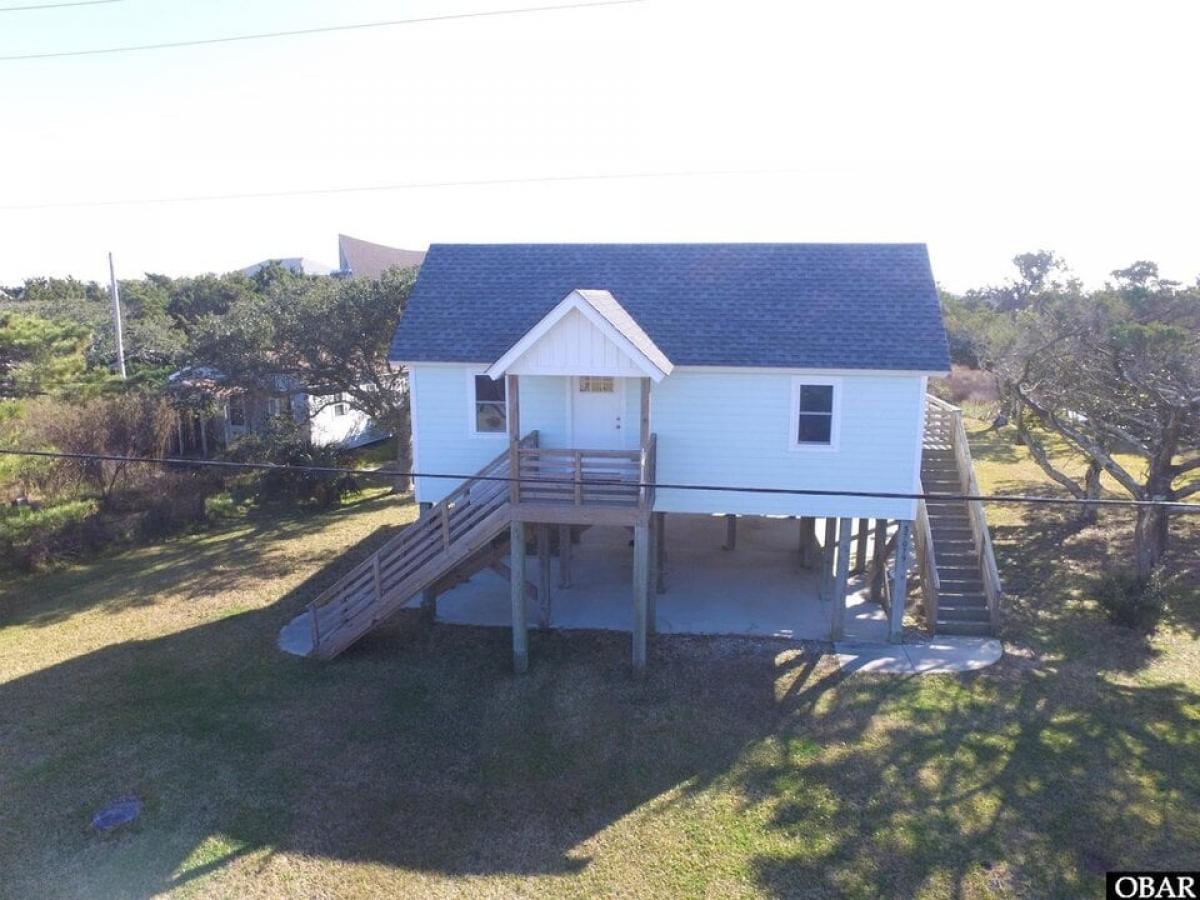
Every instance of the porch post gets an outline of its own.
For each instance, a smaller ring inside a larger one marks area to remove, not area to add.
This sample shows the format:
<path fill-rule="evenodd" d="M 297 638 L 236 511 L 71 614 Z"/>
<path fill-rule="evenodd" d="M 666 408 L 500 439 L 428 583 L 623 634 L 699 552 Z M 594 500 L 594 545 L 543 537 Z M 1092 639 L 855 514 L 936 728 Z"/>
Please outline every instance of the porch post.
<path fill-rule="evenodd" d="M 882 588 L 886 573 L 887 519 L 876 519 L 873 546 L 873 571 L 869 591 L 869 598 L 871 602 L 877 603 L 881 602 Z"/>
<path fill-rule="evenodd" d="M 833 592 L 833 607 L 831 611 L 831 619 L 830 640 L 840 640 L 844 637 L 847 587 L 849 571 L 852 519 L 842 517 L 838 522 L 839 535 L 837 553 L 836 575 Z"/>
<path fill-rule="evenodd" d="M 519 388 L 518 375 L 506 375 L 506 411 L 509 441 L 510 479 L 520 479 L 518 446 L 521 438 L 520 427 Z M 514 504 L 518 503 L 520 498 L 520 489 L 519 480 L 512 480 L 510 484 L 510 502 Z"/>
<path fill-rule="evenodd" d="M 643 376 L 640 380 L 640 446 L 644 449 L 649 443 L 651 416 L 651 379 Z"/>
<path fill-rule="evenodd" d="M 889 618 L 889 642 L 900 644 L 903 640 L 903 619 L 906 605 L 907 589 L 907 572 L 910 550 L 911 520 L 900 520 L 896 543 L 896 555 L 891 602 L 891 607 L 888 612 Z"/>
<path fill-rule="evenodd" d="M 858 526 L 854 572 L 856 573 L 865 573 L 867 568 L 867 543 L 870 519 L 860 518 L 858 521 Z"/>
<path fill-rule="evenodd" d="M 514 520 L 510 526 L 510 565 L 513 647 L 513 663 L 516 674 L 524 673 L 528 667 L 528 637 L 526 619 L 526 593 L 525 589 L 526 571 L 526 523 Z"/>
<path fill-rule="evenodd" d="M 559 526 L 559 571 L 560 575 L 559 586 L 563 588 L 571 586 L 571 562 L 572 542 L 571 525 L 564 524 Z"/>
<path fill-rule="evenodd" d="M 730 514 L 725 515 L 726 531 L 726 537 L 723 549 L 729 551 L 736 549 L 736 535 L 737 519 L 736 515 Z"/>
<path fill-rule="evenodd" d="M 537 525 L 537 545 L 539 569 L 539 603 L 538 624 L 539 628 L 546 629 L 550 627 L 551 616 L 550 567 L 550 525 L 546 524 Z"/>
<path fill-rule="evenodd" d="M 822 600 L 828 601 L 831 597 L 832 589 L 834 557 L 834 547 L 836 539 L 836 530 L 837 522 L 834 517 L 825 516 L 824 541 L 822 547 L 819 595 Z"/>
<path fill-rule="evenodd" d="M 634 670 L 639 672 L 645 670 L 647 649 L 649 562 L 649 541 L 648 526 L 645 522 L 634 525 L 633 594 L 632 662 Z"/>
<path fill-rule="evenodd" d="M 665 564 L 666 554 L 665 549 L 666 527 L 666 513 L 654 513 L 656 521 L 655 527 L 656 533 L 655 549 L 656 561 L 655 565 L 656 579 L 655 590 L 660 594 L 665 592 Z"/>
<path fill-rule="evenodd" d="M 656 583 L 657 576 L 656 571 L 658 556 L 658 546 L 661 539 L 658 529 L 658 521 L 656 516 L 651 512 L 646 519 L 649 531 L 649 546 L 647 550 L 647 635 L 655 634 L 657 629 L 656 602 L 657 598 Z"/>
<path fill-rule="evenodd" d="M 437 609 L 437 594 L 432 585 L 422 591 L 421 612 L 428 622 L 436 621 Z M 428 516 L 433 506 L 432 502 L 419 502 L 418 507 L 418 518 L 424 518 Z"/>

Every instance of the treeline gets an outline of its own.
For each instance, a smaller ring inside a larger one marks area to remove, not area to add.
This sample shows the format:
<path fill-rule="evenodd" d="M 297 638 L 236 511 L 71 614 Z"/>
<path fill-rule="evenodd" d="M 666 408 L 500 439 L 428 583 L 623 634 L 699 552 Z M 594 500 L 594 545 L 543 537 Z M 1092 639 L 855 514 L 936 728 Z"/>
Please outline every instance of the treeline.
<path fill-rule="evenodd" d="M 19 286 L 0 289 L 0 447 L 143 456 L 164 456 L 180 428 L 179 412 L 212 413 L 214 392 L 181 390 L 172 372 L 219 373 L 219 393 L 250 392 L 277 384 L 311 385 L 373 418 L 380 431 L 394 433 L 398 470 L 407 470 L 408 413 L 402 373 L 387 366 L 387 349 L 415 278 L 414 270 L 392 270 L 376 280 L 303 276 L 270 264 L 251 277 L 238 273 L 174 279 L 158 275 L 120 281 L 127 379 L 117 377 L 115 334 L 107 286 L 70 279 L 31 279 Z M 354 486 L 345 479 L 282 475 L 231 478 L 195 471 L 123 464 L 1 457 L 0 484 L 5 506 L 0 516 L 0 558 L 31 569 L 61 556 L 82 555 L 114 540 L 151 538 L 203 521 L 217 493 L 312 500 L 326 505 Z M 287 403 L 268 427 L 223 449 L 228 458 L 329 465 L 338 462 L 335 450 L 309 447 Z"/>
<path fill-rule="evenodd" d="M 1015 257 L 1016 276 L 1004 284 L 942 297 L 954 362 L 991 373 L 1000 396 L 1001 415 L 997 424 L 1013 426 L 1014 439 L 1028 448 L 1031 456 L 1052 480 L 1077 499 L 1095 499 L 1101 496 L 1101 475 L 1106 472 L 1132 499 L 1182 501 L 1200 493 L 1200 281 L 1189 285 L 1161 278 L 1157 264 L 1143 260 L 1113 272 L 1103 287 L 1087 290 L 1058 257 L 1045 250 Z M 1168 547 L 1170 510 L 1156 505 L 1137 509 L 1134 539 L 1133 578 L 1140 584 L 1148 584 Z M 1065 446 L 1084 463 L 1080 474 L 1061 465 L 1050 444 Z M 1083 518 L 1094 521 L 1096 509 L 1084 507 Z"/>

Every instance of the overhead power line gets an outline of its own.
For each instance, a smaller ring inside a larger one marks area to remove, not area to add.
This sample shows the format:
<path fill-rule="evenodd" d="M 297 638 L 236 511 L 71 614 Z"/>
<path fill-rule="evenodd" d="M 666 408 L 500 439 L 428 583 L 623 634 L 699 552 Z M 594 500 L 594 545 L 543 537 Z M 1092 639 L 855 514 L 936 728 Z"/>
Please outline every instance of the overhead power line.
<path fill-rule="evenodd" d="M 72 0 L 72 2 L 60 2 L 37 5 L 14 6 L 0 7 L 0 13 L 9 12 L 34 11 L 48 9 L 57 9 L 71 7 L 82 7 L 123 2 L 123 0 Z"/>
<path fill-rule="evenodd" d="M 45 203 L 0 205 L 0 211 L 28 211 L 39 210 L 205 202 L 382 192 L 459 187 L 480 187 L 554 183 L 675 178 L 782 175 L 801 173 L 801 169 L 789 167 L 752 169 L 674 170 L 581 174 L 484 179 L 414 182 L 321 188 L 308 188 L 214 194 L 180 195 L 171 197 L 119 199 L 115 198 L 87 201 L 70 201 Z"/>
<path fill-rule="evenodd" d="M 822 497 L 847 497 L 868 499 L 921 500 L 932 501 L 947 500 L 1015 504 L 1074 505 L 1106 507 L 1163 507 L 1178 512 L 1200 513 L 1200 504 L 1155 500 L 1089 499 L 1003 494 L 997 495 L 908 492 L 859 491 L 671 483 L 667 482 L 635 482 L 612 479 L 591 479 L 582 481 L 583 486 L 620 486 L 631 488 Z M 117 462 L 171 466 L 207 467 L 256 471 L 288 471 L 347 475 L 394 480 L 401 477 L 449 480 L 573 486 L 580 483 L 571 478 L 483 476 L 477 474 L 410 472 L 359 469 L 335 466 L 313 466 L 220 460 L 205 460 L 180 457 L 157 457 L 19 449 L 0 449 L 0 455 L 52 458 L 96 462 Z"/>
<path fill-rule="evenodd" d="M 584 0 L 586 1 L 566 4 L 459 13 L 341 25 L 334 25 L 200 39 L 62 51 L 52 51 L 13 55 L 0 56 L 0 62 L 22 61 L 100 55 L 231 43 L 310 35 L 315 34 L 353 31 L 427 23 L 567 10 L 624 5 L 646 2 L 646 0 Z"/>

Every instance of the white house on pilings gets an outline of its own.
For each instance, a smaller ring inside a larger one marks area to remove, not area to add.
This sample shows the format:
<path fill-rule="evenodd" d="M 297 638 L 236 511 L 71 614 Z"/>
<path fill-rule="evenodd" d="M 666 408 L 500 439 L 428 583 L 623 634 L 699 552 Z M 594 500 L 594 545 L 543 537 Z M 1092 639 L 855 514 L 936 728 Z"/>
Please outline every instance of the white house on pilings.
<path fill-rule="evenodd" d="M 981 506 L 958 500 L 924 502 L 921 492 L 961 493 L 975 484 L 960 414 L 926 395 L 927 379 L 949 370 L 947 342 L 926 249 L 917 244 L 687 244 L 683 245 L 432 245 L 393 341 L 390 358 L 409 372 L 416 491 L 423 517 L 319 598 L 306 616 L 311 635 L 301 652 L 327 657 L 339 652 L 412 597 L 423 595 L 428 606 L 484 567 L 506 572 L 516 669 L 528 665 L 528 604 L 536 596 L 541 624 L 550 624 L 550 558 L 557 555 L 561 584 L 571 584 L 572 546 L 584 528 L 632 528 L 632 664 L 645 665 L 647 638 L 656 628 L 656 595 L 667 589 L 673 518 L 724 516 L 724 546 L 736 544 L 740 519 L 770 517 L 796 520 L 795 554 L 819 575 L 814 596 L 798 596 L 796 603 L 829 603 L 828 638 L 845 633 L 847 580 L 855 568 L 865 572 L 871 600 L 887 608 L 887 637 L 901 641 L 910 569 L 917 571 L 922 590 L 913 610 L 931 631 L 987 634 L 993 627 L 999 584 Z M 538 583 L 527 578 L 531 545 L 538 560 Z"/>

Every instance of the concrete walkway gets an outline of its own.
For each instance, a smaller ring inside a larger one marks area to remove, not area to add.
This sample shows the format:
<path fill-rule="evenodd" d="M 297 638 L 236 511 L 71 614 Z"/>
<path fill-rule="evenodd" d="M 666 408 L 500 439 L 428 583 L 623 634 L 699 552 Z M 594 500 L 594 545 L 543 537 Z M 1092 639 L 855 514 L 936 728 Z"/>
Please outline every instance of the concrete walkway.
<path fill-rule="evenodd" d="M 877 674 L 919 675 L 971 672 L 984 668 L 997 662 L 1003 655 L 1001 642 L 994 638 L 958 636 L 937 636 L 925 643 L 886 644 L 840 641 L 834 643 L 834 652 L 841 667 L 849 672 L 867 672 Z"/>

